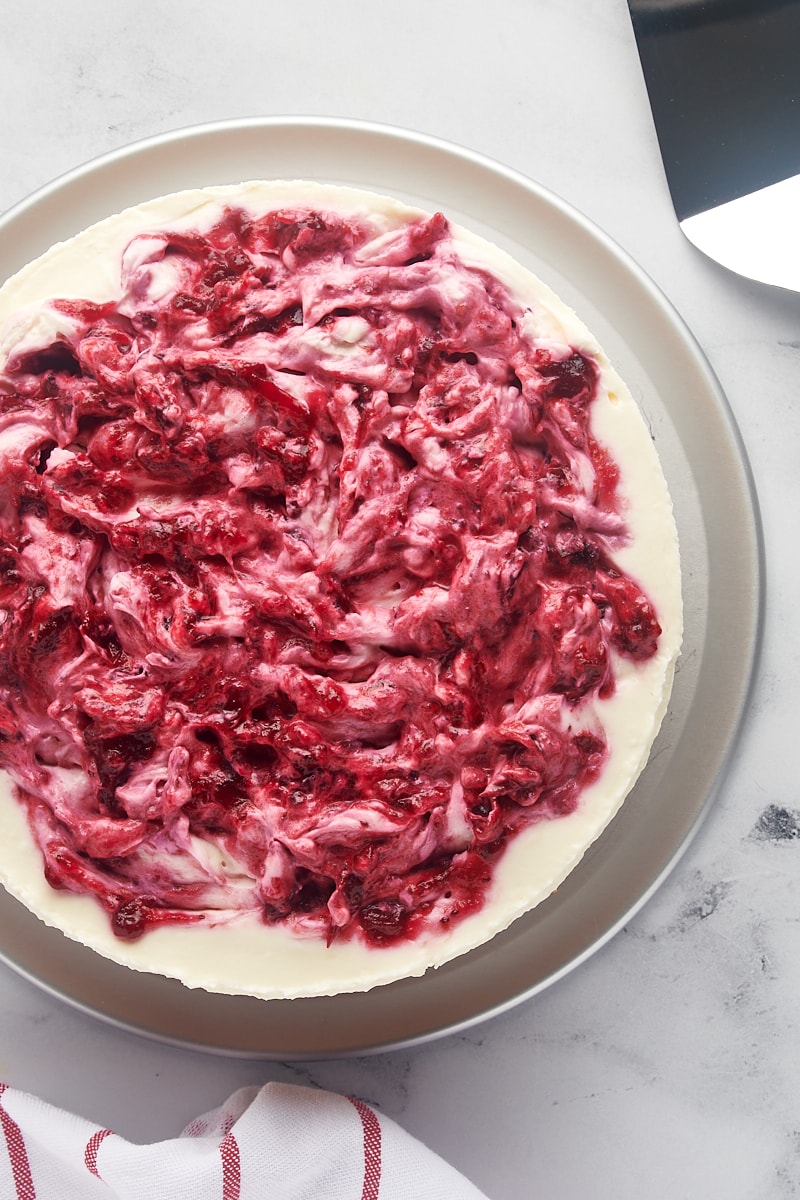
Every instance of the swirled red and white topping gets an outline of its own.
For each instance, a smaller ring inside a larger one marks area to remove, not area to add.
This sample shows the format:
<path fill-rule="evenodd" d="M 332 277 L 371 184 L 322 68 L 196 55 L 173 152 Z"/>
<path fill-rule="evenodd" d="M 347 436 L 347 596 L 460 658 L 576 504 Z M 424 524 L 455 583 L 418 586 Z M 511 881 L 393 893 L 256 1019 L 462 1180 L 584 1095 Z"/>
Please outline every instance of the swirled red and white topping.
<path fill-rule="evenodd" d="M 295 205 L 257 215 L 230 202 L 204 230 L 156 228 L 132 237 L 121 261 L 121 289 L 108 302 L 52 298 L 36 328 L 10 348 L 0 383 L 0 759 L 15 780 L 53 887 L 96 897 L 120 938 L 136 938 L 154 924 L 216 923 L 242 912 L 332 942 L 354 938 L 383 946 L 447 927 L 483 907 L 504 848 L 522 829 L 575 812 L 584 789 L 601 776 L 608 751 L 601 707 L 615 693 L 617 663 L 648 661 L 660 643 L 659 613 L 615 557 L 628 536 L 613 448 L 599 444 L 591 423 L 601 369 L 588 349 L 537 331 L 535 308 L 462 252 L 444 217 L 418 215 L 390 229 L 368 216 Z"/>

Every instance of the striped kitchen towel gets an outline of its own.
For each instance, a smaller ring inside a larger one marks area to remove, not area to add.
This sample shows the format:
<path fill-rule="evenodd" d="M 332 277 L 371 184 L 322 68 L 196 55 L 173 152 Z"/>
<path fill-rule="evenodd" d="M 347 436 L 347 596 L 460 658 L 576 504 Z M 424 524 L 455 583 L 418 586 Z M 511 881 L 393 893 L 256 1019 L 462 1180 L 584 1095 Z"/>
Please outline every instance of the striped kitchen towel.
<path fill-rule="evenodd" d="M 307 1087 L 274 1083 L 238 1091 L 220 1108 L 191 1122 L 179 1137 L 141 1146 L 15 1089 L 0 1083 L 0 1197 L 6 1200 L 254 1200 L 424 1200 L 486 1200 L 483 1194 L 429 1149 L 362 1101 Z"/>

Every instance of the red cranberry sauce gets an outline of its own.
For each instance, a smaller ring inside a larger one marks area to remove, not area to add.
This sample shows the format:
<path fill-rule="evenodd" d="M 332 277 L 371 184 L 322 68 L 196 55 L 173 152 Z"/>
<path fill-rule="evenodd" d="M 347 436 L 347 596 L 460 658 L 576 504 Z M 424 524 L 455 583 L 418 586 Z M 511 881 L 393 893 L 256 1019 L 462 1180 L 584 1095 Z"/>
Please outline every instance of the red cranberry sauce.
<path fill-rule="evenodd" d="M 598 368 L 586 353 L 526 335 L 523 309 L 490 274 L 462 262 L 441 215 L 381 236 L 369 221 L 298 209 L 253 218 L 232 208 L 207 235 L 158 233 L 134 239 L 122 259 L 123 295 L 119 303 L 54 302 L 62 331 L 51 344 L 12 355 L 0 380 L 0 760 L 17 782 L 53 886 L 94 895 L 109 913 L 115 934 L 131 939 L 158 922 L 217 921 L 242 911 L 330 940 L 357 935 L 380 945 L 443 926 L 481 907 L 505 842 L 530 822 L 569 813 L 603 765 L 607 744 L 590 702 L 615 690 L 611 651 L 640 660 L 653 654 L 660 630 L 649 600 L 611 559 L 625 532 L 615 495 L 617 468 L 589 431 Z"/>

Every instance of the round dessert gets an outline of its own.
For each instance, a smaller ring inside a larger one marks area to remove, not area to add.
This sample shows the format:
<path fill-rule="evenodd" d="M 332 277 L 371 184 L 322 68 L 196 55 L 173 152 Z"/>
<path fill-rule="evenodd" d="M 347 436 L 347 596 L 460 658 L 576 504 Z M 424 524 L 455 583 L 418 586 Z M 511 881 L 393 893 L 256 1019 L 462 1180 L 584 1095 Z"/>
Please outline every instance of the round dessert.
<path fill-rule="evenodd" d="M 363 191 L 299 182 L 254 183 L 173 194 L 119 214 L 52 248 L 0 289 L 0 764 L 9 779 L 0 796 L 0 880 L 40 918 L 115 961 L 214 991 L 274 998 L 358 991 L 426 971 L 482 944 L 553 892 L 616 813 L 644 766 L 667 705 L 681 637 L 680 562 L 670 499 L 651 438 L 633 399 L 582 322 L 542 283 L 496 247 L 445 220 Z"/>

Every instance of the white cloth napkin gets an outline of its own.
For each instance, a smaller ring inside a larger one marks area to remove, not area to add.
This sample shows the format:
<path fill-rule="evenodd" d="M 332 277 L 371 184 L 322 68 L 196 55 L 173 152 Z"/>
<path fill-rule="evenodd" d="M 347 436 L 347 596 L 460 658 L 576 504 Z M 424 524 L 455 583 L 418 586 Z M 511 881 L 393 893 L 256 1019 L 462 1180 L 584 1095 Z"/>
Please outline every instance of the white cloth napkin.
<path fill-rule="evenodd" d="M 146 1145 L 134 1145 L 116 1134 L 0 1083 L 0 1197 L 6 1200 L 260 1200 L 487 1200 L 476 1188 L 429 1149 L 361 1101 L 317 1089 L 277 1083 L 236 1091 L 222 1107 L 192 1121 L 179 1137 Z"/>

